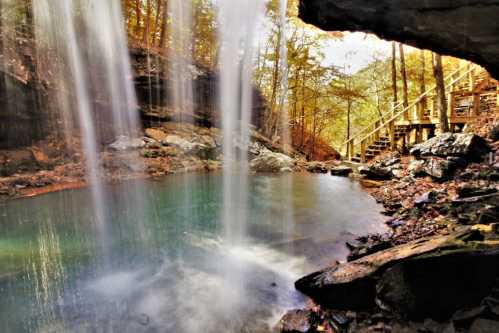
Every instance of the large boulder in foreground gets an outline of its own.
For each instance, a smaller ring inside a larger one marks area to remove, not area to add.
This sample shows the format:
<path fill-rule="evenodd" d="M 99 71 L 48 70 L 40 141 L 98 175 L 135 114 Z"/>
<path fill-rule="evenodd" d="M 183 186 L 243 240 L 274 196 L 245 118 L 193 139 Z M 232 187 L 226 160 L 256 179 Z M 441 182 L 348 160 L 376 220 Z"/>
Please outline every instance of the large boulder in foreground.
<path fill-rule="evenodd" d="M 482 238 L 478 231 L 462 231 L 446 237 L 438 237 L 420 240 L 370 255 L 361 259 L 317 272 L 298 280 L 295 285 L 298 290 L 310 297 L 318 304 L 332 309 L 360 311 L 373 309 L 378 305 L 384 309 L 416 319 L 431 317 L 437 319 L 449 317 L 459 308 L 477 305 L 490 292 L 499 276 L 499 243 L 478 241 Z"/>
<path fill-rule="evenodd" d="M 294 160 L 290 157 L 284 154 L 280 153 L 276 153 L 269 150 L 265 148 L 261 150 L 259 155 L 251 161 L 250 165 L 252 170 L 258 172 L 265 172 L 274 173 L 286 171 L 291 171 L 294 165 Z"/>
<path fill-rule="evenodd" d="M 420 144 L 415 145 L 411 150 L 411 154 L 417 157 L 422 157 L 435 156 L 444 158 L 451 157 L 459 157 L 471 162 L 481 160 L 485 154 L 489 153 L 491 149 L 487 142 L 481 137 L 471 133 L 467 134 L 458 133 L 460 134 L 445 133 L 430 139 Z"/>

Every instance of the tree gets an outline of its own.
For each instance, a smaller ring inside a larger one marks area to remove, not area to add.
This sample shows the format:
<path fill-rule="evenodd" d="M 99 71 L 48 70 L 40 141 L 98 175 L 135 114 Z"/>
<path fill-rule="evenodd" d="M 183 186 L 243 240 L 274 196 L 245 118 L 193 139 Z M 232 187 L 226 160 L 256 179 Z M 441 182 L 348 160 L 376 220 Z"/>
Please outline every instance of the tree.
<path fill-rule="evenodd" d="M 424 50 L 420 50 L 419 55 L 420 53 L 420 69 L 419 73 L 420 73 L 419 77 L 419 81 L 420 85 L 419 84 L 420 89 L 419 91 L 422 96 L 426 91 L 426 81 L 425 83 L 426 75 L 426 65 L 425 52 Z M 427 100 L 425 96 L 421 101 L 421 106 L 423 111 L 426 110 L 427 106 Z"/>
<path fill-rule="evenodd" d="M 402 43 L 399 43 L 400 63 L 401 76 L 402 80 L 403 88 L 403 103 L 404 109 L 408 107 L 409 104 L 408 99 L 408 89 L 407 78 L 406 65 L 405 58 L 404 47 Z"/>
<path fill-rule="evenodd" d="M 444 133 L 449 131 L 449 127 L 447 113 L 447 106 L 445 92 L 445 87 L 443 71 L 442 59 L 441 55 L 434 53 L 433 58 L 433 68 L 436 85 L 437 100 L 439 120 L 439 129 L 440 133 Z"/>
<path fill-rule="evenodd" d="M 396 42 L 392 42 L 392 50 L 391 65 L 392 81 L 393 101 L 393 106 L 397 105 L 398 101 L 397 80 L 397 76 L 396 57 Z"/>

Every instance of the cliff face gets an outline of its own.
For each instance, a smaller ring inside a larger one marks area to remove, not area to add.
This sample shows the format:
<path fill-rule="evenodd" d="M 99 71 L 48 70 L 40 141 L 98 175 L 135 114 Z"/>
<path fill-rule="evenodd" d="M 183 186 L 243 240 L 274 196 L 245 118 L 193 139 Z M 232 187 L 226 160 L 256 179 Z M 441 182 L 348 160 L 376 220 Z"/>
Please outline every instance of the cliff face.
<path fill-rule="evenodd" d="M 60 88 L 52 75 L 45 74 L 41 67 L 37 70 L 31 59 L 30 53 L 33 49 L 31 41 L 23 48 L 26 54 L 0 55 L 0 149 L 10 149 L 28 146 L 48 135 L 60 136 L 62 118 L 57 105 L 57 93 Z M 219 125 L 219 103 L 217 94 L 219 78 L 216 72 L 193 66 L 192 71 L 194 90 L 193 114 L 180 117 L 172 104 L 170 95 L 173 75 L 168 71 L 168 62 L 167 58 L 147 54 L 145 49 L 131 49 L 131 58 L 135 86 L 142 118 L 145 124 L 181 119 L 191 120 L 198 125 L 210 127 Z M 100 120 L 98 130 L 101 141 L 106 145 L 115 139 L 108 136 L 111 131 L 105 127 L 112 119 L 107 116 L 109 107 L 96 100 L 93 104 L 98 106 L 99 113 L 96 117 Z M 265 100 L 256 87 L 253 92 L 253 123 L 257 128 L 261 127 L 266 110 Z M 76 96 L 68 96 L 69 101 L 74 101 Z M 73 113 L 72 118 L 78 118 Z"/>
<path fill-rule="evenodd" d="M 307 23 L 312 24 L 324 30 L 333 31 L 360 31 L 373 33 L 385 39 L 398 41 L 421 48 L 430 49 L 440 53 L 470 60 L 487 68 L 494 77 L 499 78 L 499 2 L 495 0 L 427 0 L 423 1 L 407 0 L 300 0 L 300 17 Z"/>
<path fill-rule="evenodd" d="M 27 83 L 20 81 L 14 77 L 0 71 L 0 149 L 11 148 L 30 144 L 35 140 L 42 138 L 46 132 L 44 127 L 46 118 L 44 112 L 40 112 L 38 107 L 40 100 L 40 96 L 38 91 L 31 83 Z"/>
<path fill-rule="evenodd" d="M 147 122 L 176 120 L 179 116 L 172 103 L 170 93 L 174 81 L 174 76 L 168 69 L 168 59 L 162 56 L 148 55 L 145 49 L 131 49 L 132 65 L 134 71 L 136 91 L 143 119 Z M 181 119 L 193 120 L 197 125 L 219 127 L 220 119 L 218 93 L 219 77 L 217 72 L 204 68 L 192 66 L 191 71 L 194 95 L 193 107 L 193 115 L 183 115 Z M 252 122 L 257 128 L 261 128 L 266 110 L 265 100 L 257 88 L 253 88 L 253 117 Z"/>

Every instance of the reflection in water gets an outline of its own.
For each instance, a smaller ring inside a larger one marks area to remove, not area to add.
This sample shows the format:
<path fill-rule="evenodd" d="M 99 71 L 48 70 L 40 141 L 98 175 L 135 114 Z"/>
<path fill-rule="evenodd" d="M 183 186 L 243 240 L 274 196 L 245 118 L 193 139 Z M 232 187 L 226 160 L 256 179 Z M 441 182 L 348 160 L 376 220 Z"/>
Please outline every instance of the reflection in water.
<path fill-rule="evenodd" d="M 321 175 L 251 176 L 249 184 L 248 239 L 239 246 L 224 241 L 223 232 L 218 226 L 218 212 L 222 202 L 222 175 L 196 175 L 168 177 L 158 182 L 146 182 L 144 192 L 144 202 L 135 202 L 129 198 L 133 182 L 107 188 L 112 195 L 105 204 L 110 216 L 110 267 L 103 269 L 99 262 L 98 240 L 92 229 L 92 203 L 84 190 L 61 192 L 25 200 L 2 203 L 0 219 L 0 327 L 2 332 L 238 332 L 266 332 L 285 310 L 301 305 L 304 300 L 294 289 L 293 283 L 299 277 L 345 255 L 344 241 L 358 234 L 379 231 L 382 224 L 378 206 L 357 184 L 348 180 Z M 241 289 L 237 282 L 226 278 L 222 264 L 240 266 L 245 277 L 245 288 Z M 282 205 L 290 193 L 282 193 L 291 188 L 291 203 Z M 135 206 L 150 208 L 139 214 Z M 291 220 L 296 222 L 292 228 L 285 223 Z"/>

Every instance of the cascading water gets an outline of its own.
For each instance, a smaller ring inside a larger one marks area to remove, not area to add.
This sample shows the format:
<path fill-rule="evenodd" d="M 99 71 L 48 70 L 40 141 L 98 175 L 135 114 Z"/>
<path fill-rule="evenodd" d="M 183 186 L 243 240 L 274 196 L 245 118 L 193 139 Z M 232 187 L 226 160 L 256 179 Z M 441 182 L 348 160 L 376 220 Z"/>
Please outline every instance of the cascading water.
<path fill-rule="evenodd" d="M 242 0 L 238 1 L 222 0 L 217 3 L 219 7 L 219 25 L 220 53 L 219 63 L 220 69 L 220 107 L 222 122 L 224 167 L 224 181 L 222 221 L 226 240 L 230 245 L 238 245 L 243 242 L 246 230 L 248 190 L 248 153 L 250 141 L 250 129 L 252 105 L 252 72 L 255 53 L 254 45 L 259 21 L 264 15 L 264 0 Z"/>
<path fill-rule="evenodd" d="M 103 258 L 108 258 L 109 255 L 107 246 L 108 242 L 108 236 L 105 223 L 106 217 L 104 204 L 105 200 L 104 195 L 103 185 L 100 174 L 98 149 L 96 131 L 89 93 L 87 84 L 88 80 L 85 74 L 81 50 L 78 44 L 73 17 L 74 13 L 74 4 L 72 0 L 50 0 L 49 5 L 53 14 L 61 20 L 62 26 L 60 37 L 66 42 L 66 56 L 73 79 L 72 83 L 76 97 L 76 102 L 79 124 L 81 131 L 82 144 L 85 154 L 86 167 L 89 185 L 91 190 L 97 229 L 100 236 L 100 242 L 105 254 Z"/>
<path fill-rule="evenodd" d="M 131 138 L 137 136 L 140 128 L 136 97 L 135 93 L 127 44 L 121 5 L 120 1 L 105 1 L 93 0 L 84 5 L 84 24 L 89 32 L 87 48 L 91 48 L 89 59 L 89 63 L 94 73 L 99 75 L 98 79 L 94 79 L 93 83 L 101 82 L 105 90 L 99 92 L 100 103 L 110 106 L 115 137 L 124 136 Z"/>
<path fill-rule="evenodd" d="M 179 0 L 172 0 L 168 2 L 168 12 L 171 19 L 171 43 L 169 51 L 169 61 L 171 80 L 169 93 L 173 110 L 177 113 L 177 120 L 185 122 L 192 121 L 193 113 L 193 103 L 194 99 L 192 73 L 192 42 L 193 38 L 192 31 L 192 5 L 191 1 Z"/>
<path fill-rule="evenodd" d="M 288 0 L 279 0 L 279 23 L 279 51 L 280 57 L 279 61 L 280 93 L 279 103 L 280 119 L 280 139 L 283 150 L 289 154 L 292 154 L 292 143 L 290 130 L 288 105 L 288 88 L 289 84 L 288 77 L 289 72 L 288 61 L 287 34 L 287 18 Z M 285 189 L 285 193 L 283 199 L 283 204 L 285 213 L 282 217 L 282 222 L 283 228 L 286 232 L 288 237 L 292 235 L 294 231 L 294 219 L 292 198 L 293 188 L 292 175 L 284 175 L 285 179 L 284 183 Z M 290 242 L 286 250 L 289 254 L 294 251 Z"/>
<path fill-rule="evenodd" d="M 193 59 L 192 60 L 193 44 L 193 5 L 192 1 L 179 0 L 170 0 L 167 4 L 168 15 L 171 21 L 169 29 L 170 37 L 170 44 L 167 50 L 168 58 L 168 66 L 167 70 L 170 78 L 168 93 L 168 97 L 169 103 L 175 115 L 174 119 L 177 123 L 177 128 L 180 130 L 184 129 L 187 124 L 193 124 L 194 118 Z M 192 206 L 192 194 L 189 188 L 192 181 L 186 165 L 182 176 L 183 195 L 181 213 L 184 218 L 182 224 L 182 228 L 188 232 L 192 229 L 191 223 L 194 219 L 194 210 Z M 182 251 L 178 251 L 179 261 L 183 256 Z"/>
<path fill-rule="evenodd" d="M 67 91 L 58 89 L 58 100 L 63 119 L 71 119 L 73 113 L 67 99 L 74 96 L 77 123 L 81 133 L 82 146 L 85 158 L 87 176 L 93 202 L 95 218 L 100 245 L 106 254 L 104 260 L 109 257 L 110 240 L 106 224 L 107 217 L 105 204 L 108 200 L 103 182 L 103 171 L 100 166 L 101 141 L 119 138 L 123 140 L 135 138 L 140 134 L 140 127 L 135 92 L 133 83 L 120 3 L 115 1 L 103 1 L 93 0 L 86 2 L 74 0 L 40 0 L 33 3 L 38 45 L 45 43 L 47 47 L 56 49 L 60 53 L 56 56 L 62 60 L 57 72 L 58 83 L 59 87 L 66 87 Z M 132 201 L 142 200 L 143 196 L 139 186 L 133 189 Z M 127 162 L 134 164 L 133 168 L 140 169 L 138 154 L 134 157 L 127 157 Z"/>

